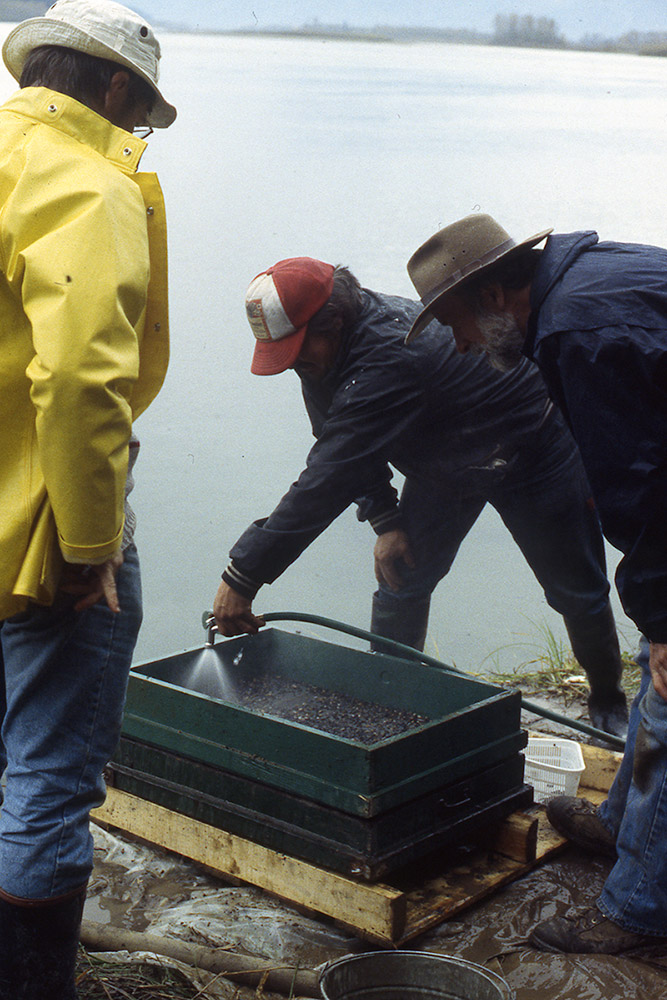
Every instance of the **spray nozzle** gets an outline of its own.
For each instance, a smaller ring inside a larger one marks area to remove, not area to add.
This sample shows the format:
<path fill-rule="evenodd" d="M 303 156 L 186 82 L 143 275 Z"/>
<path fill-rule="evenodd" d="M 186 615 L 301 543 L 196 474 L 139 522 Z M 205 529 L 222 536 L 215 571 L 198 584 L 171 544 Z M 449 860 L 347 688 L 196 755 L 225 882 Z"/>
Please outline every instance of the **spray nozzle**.
<path fill-rule="evenodd" d="M 218 630 L 215 618 L 212 611 L 205 611 L 202 615 L 202 624 L 207 633 L 207 636 L 205 644 L 206 647 L 213 647 L 215 640 L 215 635 L 218 634 Z"/>

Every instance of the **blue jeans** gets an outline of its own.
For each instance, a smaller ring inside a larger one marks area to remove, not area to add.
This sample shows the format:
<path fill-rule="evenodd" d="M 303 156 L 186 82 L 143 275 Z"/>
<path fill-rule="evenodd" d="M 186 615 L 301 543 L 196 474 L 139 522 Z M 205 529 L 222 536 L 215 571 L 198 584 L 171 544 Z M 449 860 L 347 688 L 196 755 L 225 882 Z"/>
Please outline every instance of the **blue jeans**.
<path fill-rule="evenodd" d="M 667 702 L 658 695 L 651 681 L 648 642 L 642 637 L 637 661 L 642 668 L 642 679 L 640 689 L 631 709 L 626 747 L 622 762 L 607 799 L 600 807 L 599 815 L 606 826 L 617 838 L 617 861 L 605 883 L 598 905 L 606 916 L 628 930 L 648 935 L 667 936 Z"/>
<path fill-rule="evenodd" d="M 603 539 L 583 466 L 572 438 L 556 429 L 553 436 L 540 437 L 541 447 L 512 466 L 477 470 L 477 482 L 456 490 L 407 479 L 401 495 L 400 512 L 416 563 L 415 568 L 403 567 L 403 586 L 397 593 L 382 584 L 374 596 L 375 617 L 403 624 L 381 633 L 413 645 L 418 630 L 417 621 L 427 616 L 431 593 L 451 567 L 460 546 L 488 501 L 499 513 L 542 587 L 549 605 L 570 621 L 596 615 L 606 609 L 610 587 L 607 579 Z"/>
<path fill-rule="evenodd" d="M 2 667 L 0 769 L 6 774 L 6 788 L 0 816 L 0 889 L 11 896 L 41 901 L 65 895 L 85 884 L 92 869 L 93 846 L 89 828 L 89 811 L 103 802 L 105 793 L 102 771 L 116 748 L 120 732 L 129 670 L 141 620 L 141 586 L 137 550 L 130 545 L 116 579 L 121 612 L 114 616 L 103 602 L 78 614 L 72 609 L 76 599 L 60 592 L 51 608 L 32 604 L 26 611 L 0 623 L 0 663 Z"/>

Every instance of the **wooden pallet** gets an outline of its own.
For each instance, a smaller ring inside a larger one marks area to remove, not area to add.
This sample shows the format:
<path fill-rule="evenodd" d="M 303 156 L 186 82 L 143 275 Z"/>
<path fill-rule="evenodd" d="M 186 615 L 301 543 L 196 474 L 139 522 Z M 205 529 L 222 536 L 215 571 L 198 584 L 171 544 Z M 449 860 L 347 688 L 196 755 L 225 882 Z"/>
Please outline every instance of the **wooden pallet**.
<path fill-rule="evenodd" d="M 405 870 L 381 883 L 365 883 L 275 851 L 110 787 L 105 804 L 92 813 L 93 820 L 138 837 L 205 866 L 221 877 L 250 883 L 314 913 L 329 917 L 361 937 L 386 946 L 399 946 L 463 910 L 512 881 L 562 848 L 566 842 L 547 821 L 542 807 L 514 814 L 488 833 L 473 852 L 453 863 L 447 853 Z M 581 779 L 579 794 L 597 802 L 605 797 L 622 755 L 582 745 L 586 768 Z"/>

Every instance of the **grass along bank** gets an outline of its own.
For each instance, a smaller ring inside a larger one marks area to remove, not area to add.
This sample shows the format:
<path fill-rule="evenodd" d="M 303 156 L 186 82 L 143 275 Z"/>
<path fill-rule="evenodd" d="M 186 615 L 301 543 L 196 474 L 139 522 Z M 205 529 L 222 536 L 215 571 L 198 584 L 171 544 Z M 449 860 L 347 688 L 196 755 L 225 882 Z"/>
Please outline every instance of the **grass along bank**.
<path fill-rule="evenodd" d="M 499 648 L 487 656 L 480 666 L 490 662 L 492 669 L 476 672 L 474 676 L 483 676 L 496 683 L 509 688 L 519 688 L 523 691 L 557 698 L 566 705 L 581 702 L 585 705 L 588 694 L 587 677 L 564 640 L 558 638 L 546 623 L 531 623 L 538 633 L 538 638 L 533 642 L 519 642 L 507 644 Z M 621 653 L 623 665 L 623 686 L 630 704 L 639 687 L 641 672 L 634 659 L 634 654 L 626 650 Z M 527 658 L 509 671 L 499 670 L 498 663 L 500 655 L 507 649 L 526 648 Z"/>

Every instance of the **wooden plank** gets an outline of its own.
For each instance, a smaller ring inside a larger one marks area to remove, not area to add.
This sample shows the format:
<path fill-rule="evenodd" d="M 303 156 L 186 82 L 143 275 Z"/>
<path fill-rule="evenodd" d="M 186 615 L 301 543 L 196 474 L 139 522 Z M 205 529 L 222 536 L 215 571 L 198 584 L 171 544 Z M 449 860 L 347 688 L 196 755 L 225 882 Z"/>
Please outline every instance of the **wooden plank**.
<path fill-rule="evenodd" d="M 480 851 L 469 859 L 466 864 L 449 868 L 441 876 L 428 879 L 419 887 L 414 888 L 406 894 L 406 912 L 405 931 L 402 937 L 394 941 L 394 945 L 401 945 L 429 929 L 455 916 L 475 903 L 512 881 L 531 866 L 525 866 L 508 858 L 485 851 Z"/>
<path fill-rule="evenodd" d="M 365 928 L 374 939 L 390 943 L 404 932 L 406 902 L 402 892 L 380 883 L 369 885 L 276 852 L 257 844 L 113 788 L 108 788 L 106 802 L 91 814 L 94 821 L 110 825 L 195 861 L 222 875 L 229 875 L 262 888 L 291 902 L 344 922 L 360 931 Z"/>
<path fill-rule="evenodd" d="M 534 852 L 531 860 L 517 860 L 492 851 L 481 849 L 468 857 L 465 864 L 444 866 L 442 872 L 426 879 L 419 885 L 406 886 L 406 909 L 405 932 L 402 938 L 395 941 L 394 945 L 400 945 L 442 922 L 451 918 L 531 870 L 536 864 L 561 850 L 567 845 L 567 841 L 553 829 L 546 819 L 543 807 L 535 807 L 531 812 L 512 814 L 509 825 L 517 829 L 523 829 L 534 842 Z"/>
<path fill-rule="evenodd" d="M 584 759 L 585 769 L 581 777 L 580 786 L 581 790 L 593 790 L 606 793 L 610 788 L 623 756 L 623 753 L 586 745 L 581 745 L 582 754 Z M 584 797 L 591 798 L 590 794 Z"/>
<path fill-rule="evenodd" d="M 539 821 L 537 814 L 531 814 L 521 811 L 516 811 L 495 827 L 482 842 L 486 848 L 511 859 L 523 863 L 529 863 L 536 859 L 537 838 Z"/>
<path fill-rule="evenodd" d="M 113 826 L 200 863 L 217 875 L 255 885 L 313 913 L 330 917 L 361 937 L 386 946 L 401 945 L 439 923 L 449 919 L 563 849 L 568 842 L 550 826 L 542 806 L 515 813 L 496 827 L 478 850 L 469 854 L 464 863 L 452 863 L 454 853 L 449 849 L 381 883 L 367 883 L 316 866 L 233 835 L 114 788 L 109 788 L 106 803 L 92 814 L 94 820 Z M 621 756 L 599 748 L 582 747 L 586 766 L 579 793 L 597 803 L 605 798 Z"/>
<path fill-rule="evenodd" d="M 543 806 L 539 806 L 539 821 L 537 839 L 536 856 L 536 860 L 541 862 L 548 859 L 568 844 L 568 840 L 552 827 L 547 818 Z"/>
<path fill-rule="evenodd" d="M 463 864 L 450 866 L 446 849 L 432 877 L 425 879 L 423 873 L 410 883 L 401 885 L 361 882 L 271 850 L 124 792 L 110 788 L 104 805 L 92 813 L 94 820 L 117 828 L 198 862 L 217 875 L 253 884 L 314 913 L 331 917 L 360 936 L 380 944 L 396 946 L 453 916 L 534 866 L 537 860 L 518 861 L 481 848 Z M 565 841 L 549 827 L 549 833 L 537 834 L 538 858 L 564 845 Z M 531 835 L 541 821 L 540 815 L 520 814 L 518 820 L 512 819 L 511 826 Z"/>

